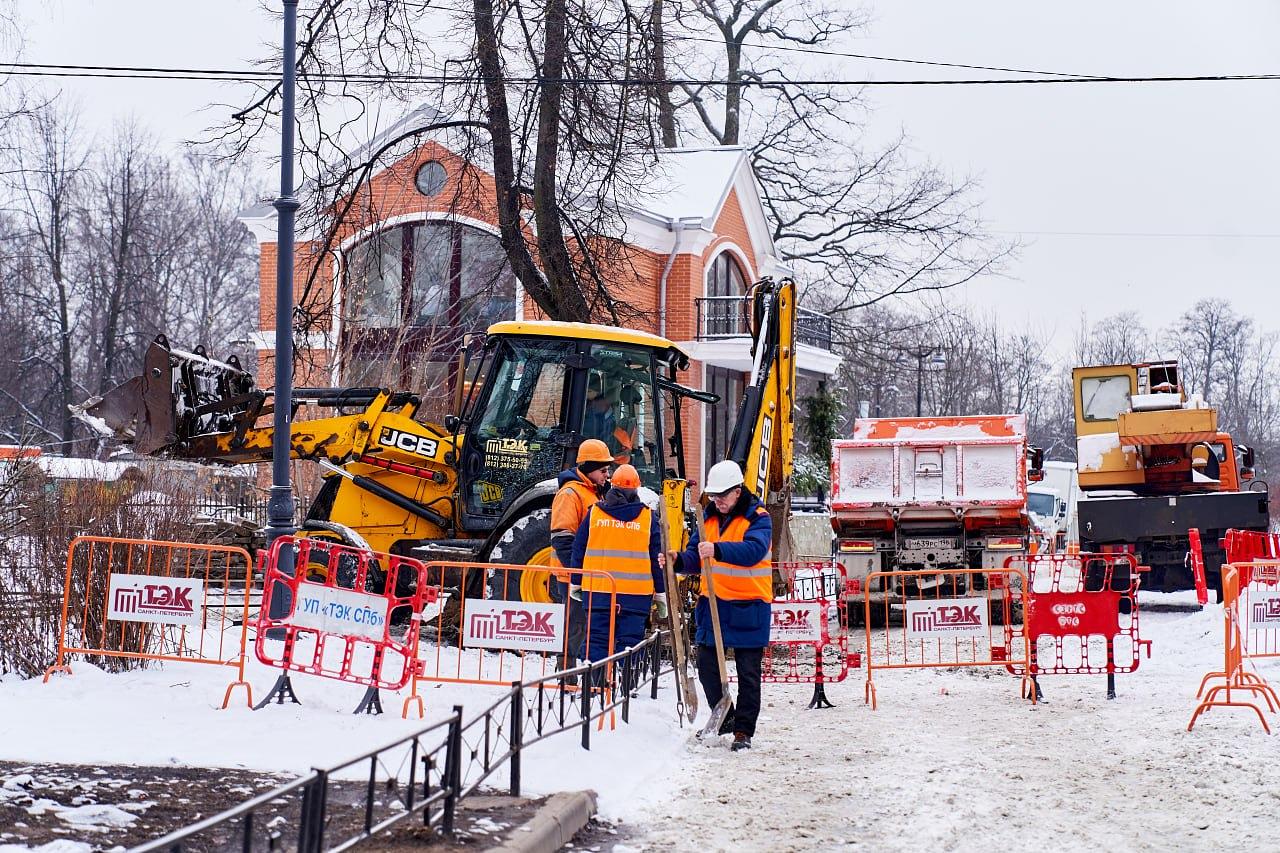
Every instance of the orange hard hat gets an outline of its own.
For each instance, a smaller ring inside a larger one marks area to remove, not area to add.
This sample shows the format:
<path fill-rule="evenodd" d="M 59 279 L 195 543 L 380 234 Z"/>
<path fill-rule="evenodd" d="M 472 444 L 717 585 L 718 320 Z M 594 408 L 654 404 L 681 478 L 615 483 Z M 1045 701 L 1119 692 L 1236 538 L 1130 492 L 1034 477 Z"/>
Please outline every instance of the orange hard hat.
<path fill-rule="evenodd" d="M 612 485 L 619 488 L 638 488 L 641 484 L 637 470 L 632 464 L 622 464 L 615 470 L 610 479 Z"/>
<path fill-rule="evenodd" d="M 605 442 L 598 439 L 587 439 L 580 444 L 577 451 L 576 463 L 595 462 L 609 463 L 613 462 L 613 456 Z"/>

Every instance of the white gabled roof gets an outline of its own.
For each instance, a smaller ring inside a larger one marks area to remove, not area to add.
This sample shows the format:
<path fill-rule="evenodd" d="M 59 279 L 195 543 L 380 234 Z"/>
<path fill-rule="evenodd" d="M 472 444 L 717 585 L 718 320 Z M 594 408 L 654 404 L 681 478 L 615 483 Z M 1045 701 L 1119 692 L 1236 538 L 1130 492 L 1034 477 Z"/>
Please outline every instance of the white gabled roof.
<path fill-rule="evenodd" d="M 650 214 L 663 220 L 700 218 L 710 227 L 718 215 L 734 185 L 737 173 L 746 160 L 745 151 L 739 146 L 703 149 L 671 149 L 657 152 L 657 162 L 651 179 L 634 205 L 637 212 Z"/>
<path fill-rule="evenodd" d="M 683 222 L 685 228 L 694 227 L 709 231 L 719 217 L 731 193 L 735 191 L 756 254 L 757 274 L 770 274 L 784 270 L 778 259 L 762 198 L 746 148 L 739 146 L 665 149 L 656 152 L 656 162 L 649 181 L 637 190 L 634 198 L 627 206 L 634 227 L 628 230 L 643 243 L 650 243 L 650 248 L 666 250 L 670 239 L 653 239 L 658 235 L 646 234 L 654 224 L 667 231 L 675 220 Z M 701 251 L 702 245 L 695 243 L 682 245 L 682 251 Z M 642 227 L 643 222 L 652 223 L 649 229 Z"/>

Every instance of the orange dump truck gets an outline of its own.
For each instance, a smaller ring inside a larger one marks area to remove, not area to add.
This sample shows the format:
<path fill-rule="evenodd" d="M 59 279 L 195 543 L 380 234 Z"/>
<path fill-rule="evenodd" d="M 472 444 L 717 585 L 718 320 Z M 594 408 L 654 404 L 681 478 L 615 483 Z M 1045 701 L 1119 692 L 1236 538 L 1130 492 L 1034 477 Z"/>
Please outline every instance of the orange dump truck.
<path fill-rule="evenodd" d="M 945 583 L 948 568 L 1001 568 L 1009 556 L 1027 552 L 1031 533 L 1027 507 L 1027 481 L 1042 477 L 1042 453 L 1028 447 L 1025 414 L 937 418 L 858 419 L 852 438 L 832 442 L 831 516 L 837 538 L 836 559 L 844 565 L 850 578 L 863 578 L 875 571 L 909 571 L 919 573 L 895 580 L 897 589 L 887 589 L 875 579 L 870 585 L 872 600 L 899 599 Z"/>

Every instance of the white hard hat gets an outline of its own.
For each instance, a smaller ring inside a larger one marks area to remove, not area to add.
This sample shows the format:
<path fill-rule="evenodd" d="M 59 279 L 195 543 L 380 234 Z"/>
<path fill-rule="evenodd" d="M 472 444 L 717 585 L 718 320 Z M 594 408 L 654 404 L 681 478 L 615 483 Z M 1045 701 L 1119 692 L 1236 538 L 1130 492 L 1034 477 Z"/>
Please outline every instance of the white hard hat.
<path fill-rule="evenodd" d="M 707 481 L 703 490 L 712 495 L 722 494 L 736 487 L 744 485 L 744 479 L 742 471 L 736 462 L 728 460 L 715 463 L 708 472 Z"/>

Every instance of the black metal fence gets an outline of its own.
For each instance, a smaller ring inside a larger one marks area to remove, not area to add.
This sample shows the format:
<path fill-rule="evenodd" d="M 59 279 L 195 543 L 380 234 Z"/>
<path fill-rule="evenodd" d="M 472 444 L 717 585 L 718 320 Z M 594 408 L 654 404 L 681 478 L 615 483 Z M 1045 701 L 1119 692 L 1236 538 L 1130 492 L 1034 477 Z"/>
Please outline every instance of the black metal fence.
<path fill-rule="evenodd" d="M 745 337 L 752 337 L 749 319 L 750 301 L 746 296 L 696 297 L 697 325 L 697 340 L 708 340 Z M 799 307 L 796 316 L 796 336 L 799 341 L 824 350 L 831 350 L 833 344 L 832 317 Z"/>
<path fill-rule="evenodd" d="M 454 706 L 450 716 L 384 746 L 266 792 L 221 813 L 135 848 L 133 852 L 219 849 L 250 851 L 296 850 L 300 853 L 347 850 L 414 816 L 421 815 L 421 825 L 452 835 L 457 805 L 506 765 L 508 772 L 505 786 L 512 796 L 520 796 L 523 750 L 559 733 L 578 729 L 582 748 L 589 750 L 593 731 L 618 716 L 628 724 L 632 700 L 647 690 L 650 699 L 657 699 L 659 678 L 664 674 L 662 650 L 668 632 L 659 632 L 611 657 L 528 682 L 514 682 L 508 691 L 465 723 L 462 706 Z M 338 803 L 335 782 L 367 762 L 367 783 L 352 801 L 350 784 L 341 792 L 348 798 Z"/>

